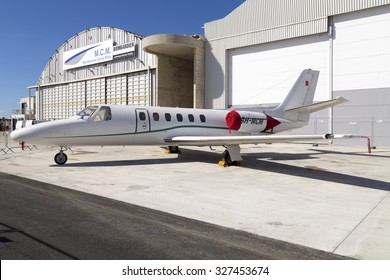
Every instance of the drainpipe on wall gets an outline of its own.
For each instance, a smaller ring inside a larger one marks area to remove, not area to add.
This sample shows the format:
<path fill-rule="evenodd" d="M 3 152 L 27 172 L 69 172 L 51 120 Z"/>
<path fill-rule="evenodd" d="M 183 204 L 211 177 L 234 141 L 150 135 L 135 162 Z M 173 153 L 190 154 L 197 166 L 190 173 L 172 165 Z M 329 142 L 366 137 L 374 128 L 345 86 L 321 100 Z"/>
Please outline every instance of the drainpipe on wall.
<path fill-rule="evenodd" d="M 329 43 L 329 99 L 332 100 L 333 98 L 333 76 L 334 78 L 333 71 L 334 58 L 333 56 L 334 46 L 333 48 L 334 32 L 334 28 L 333 17 L 329 17 L 328 22 Z M 333 107 L 329 107 L 329 122 L 328 133 L 334 134 L 333 112 L 334 114 Z M 331 140 L 329 140 L 329 143 L 331 144 L 334 142 Z"/>

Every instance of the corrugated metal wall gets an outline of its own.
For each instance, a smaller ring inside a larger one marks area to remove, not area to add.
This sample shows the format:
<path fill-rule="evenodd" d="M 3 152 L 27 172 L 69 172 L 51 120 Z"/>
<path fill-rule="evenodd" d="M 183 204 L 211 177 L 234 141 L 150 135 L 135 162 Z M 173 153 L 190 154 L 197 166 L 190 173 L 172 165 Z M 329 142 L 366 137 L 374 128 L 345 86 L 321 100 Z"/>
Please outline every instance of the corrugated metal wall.
<path fill-rule="evenodd" d="M 204 24 L 206 38 L 210 41 L 218 40 L 233 36 L 243 36 L 249 33 L 267 33 L 267 36 L 259 36 L 257 43 L 261 43 L 297 37 L 297 30 L 302 29 L 300 24 L 306 23 L 305 28 L 309 28 L 314 34 L 326 31 L 326 19 L 330 16 L 383 5 L 390 4 L 390 0 L 260 0 L 248 0 L 223 19 Z M 290 28 L 295 25 L 299 25 L 295 28 Z M 272 32 L 275 30 L 280 30 L 277 32 Z M 304 35 L 309 35 L 307 31 Z"/>

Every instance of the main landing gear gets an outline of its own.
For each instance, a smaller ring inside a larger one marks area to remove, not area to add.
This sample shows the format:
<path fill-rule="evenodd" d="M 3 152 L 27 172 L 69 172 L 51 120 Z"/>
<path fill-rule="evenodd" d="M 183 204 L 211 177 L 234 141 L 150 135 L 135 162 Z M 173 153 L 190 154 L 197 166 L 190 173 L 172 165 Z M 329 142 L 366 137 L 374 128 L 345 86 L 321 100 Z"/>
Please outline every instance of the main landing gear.
<path fill-rule="evenodd" d="M 178 146 L 168 146 L 168 149 L 165 150 L 165 153 L 170 154 L 179 154 L 182 152 L 180 151 Z"/>
<path fill-rule="evenodd" d="M 225 167 L 232 166 L 240 166 L 240 161 L 242 161 L 242 158 L 240 154 L 240 149 L 239 145 L 228 145 L 230 146 L 226 146 L 226 150 L 222 153 L 222 158 L 217 165 Z"/>
<path fill-rule="evenodd" d="M 225 146 L 226 150 L 222 153 L 222 158 L 219 162 L 218 165 L 225 167 L 232 166 L 238 166 L 240 165 L 240 161 L 242 161 L 242 158 L 240 154 L 241 149 L 239 145 L 229 145 Z M 181 152 L 178 146 L 168 146 L 168 149 L 165 150 L 165 153 L 170 154 L 180 154 Z"/>
<path fill-rule="evenodd" d="M 67 162 L 68 158 L 66 154 L 65 155 L 64 150 L 68 150 L 66 148 L 62 147 L 61 147 L 60 152 L 55 155 L 54 160 L 58 165 L 63 165 Z"/>
<path fill-rule="evenodd" d="M 240 166 L 240 161 L 234 161 L 232 160 L 228 150 L 225 150 L 222 154 L 222 158 L 218 163 L 218 165 L 223 167 L 236 166 Z"/>

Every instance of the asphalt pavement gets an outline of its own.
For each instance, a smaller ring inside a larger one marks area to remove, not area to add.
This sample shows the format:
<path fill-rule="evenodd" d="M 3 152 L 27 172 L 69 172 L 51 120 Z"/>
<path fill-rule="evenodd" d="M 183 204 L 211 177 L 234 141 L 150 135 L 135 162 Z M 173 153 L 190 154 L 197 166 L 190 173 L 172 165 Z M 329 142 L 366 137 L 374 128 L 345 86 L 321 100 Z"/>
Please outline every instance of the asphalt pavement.
<path fill-rule="evenodd" d="M 41 182 L 0 172 L 0 259 L 63 259 L 101 259 L 105 260 L 118 259 L 194 259 L 342 259 L 346 257 L 242 231 L 235 230 L 138 206 Z"/>

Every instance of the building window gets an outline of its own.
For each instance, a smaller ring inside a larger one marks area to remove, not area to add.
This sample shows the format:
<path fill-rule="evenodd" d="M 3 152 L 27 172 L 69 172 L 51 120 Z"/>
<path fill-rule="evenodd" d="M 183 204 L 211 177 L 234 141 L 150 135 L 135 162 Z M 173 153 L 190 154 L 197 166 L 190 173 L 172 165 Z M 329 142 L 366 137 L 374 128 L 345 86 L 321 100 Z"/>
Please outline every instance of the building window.
<path fill-rule="evenodd" d="M 166 121 L 170 122 L 171 120 L 171 115 L 168 113 L 166 113 L 165 116 Z"/>
<path fill-rule="evenodd" d="M 205 115 L 201 114 L 203 115 L 200 115 L 200 118 L 201 122 L 204 122 L 202 123 L 206 122 L 206 118 Z"/>
<path fill-rule="evenodd" d="M 194 115 L 193 114 L 189 114 L 188 117 L 188 118 L 190 122 L 194 122 Z"/>
<path fill-rule="evenodd" d="M 153 112 L 153 117 L 154 121 L 159 121 L 159 114 L 155 112 L 154 114 Z"/>
<path fill-rule="evenodd" d="M 183 118 L 182 114 L 178 114 L 176 115 L 178 122 L 182 122 L 183 120 Z"/>

